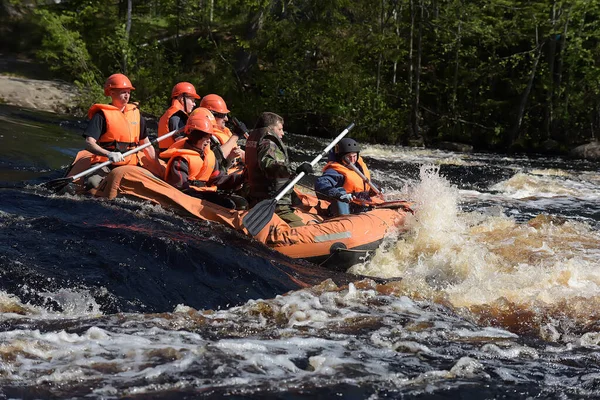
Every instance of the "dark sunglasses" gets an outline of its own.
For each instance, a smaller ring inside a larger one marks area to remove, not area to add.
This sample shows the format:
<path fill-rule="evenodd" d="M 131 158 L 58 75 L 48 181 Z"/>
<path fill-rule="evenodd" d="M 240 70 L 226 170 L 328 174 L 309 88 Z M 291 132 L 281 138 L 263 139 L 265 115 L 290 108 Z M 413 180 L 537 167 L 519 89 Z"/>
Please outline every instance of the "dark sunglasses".
<path fill-rule="evenodd" d="M 215 111 L 211 111 L 215 118 L 218 118 L 223 119 L 227 117 L 228 115 L 229 114 L 223 113 L 219 113 Z"/>

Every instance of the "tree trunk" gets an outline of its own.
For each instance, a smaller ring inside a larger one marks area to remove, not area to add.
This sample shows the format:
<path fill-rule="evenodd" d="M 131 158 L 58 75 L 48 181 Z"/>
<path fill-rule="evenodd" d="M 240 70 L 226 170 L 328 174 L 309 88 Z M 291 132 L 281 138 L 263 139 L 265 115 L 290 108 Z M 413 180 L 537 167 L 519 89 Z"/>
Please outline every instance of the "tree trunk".
<path fill-rule="evenodd" d="M 401 14 L 402 9 L 401 7 L 399 12 L 394 6 L 393 12 L 393 16 L 395 28 L 396 37 L 399 42 L 400 38 L 400 33 L 398 19 L 398 14 Z M 392 84 L 396 86 L 397 80 L 397 76 L 398 56 L 394 61 L 393 66 Z M 397 52 L 399 52 L 400 47 L 397 43 L 396 48 Z"/>
<path fill-rule="evenodd" d="M 412 117 L 412 129 L 414 138 L 418 139 L 422 138 L 421 129 L 420 106 L 420 79 L 421 71 L 422 49 L 422 41 L 424 13 L 424 0 L 420 0 L 419 3 L 420 13 L 419 18 L 417 38 L 417 53 L 415 61 L 415 74 L 413 98 Z"/>
<path fill-rule="evenodd" d="M 383 60 L 383 51 L 380 51 L 378 61 L 377 67 L 376 90 L 376 94 L 379 94 L 379 90 L 381 81 L 381 68 Z M 380 24 L 380 29 L 381 39 L 383 39 L 384 29 L 385 7 L 385 0 L 381 0 Z"/>
<path fill-rule="evenodd" d="M 128 60 L 129 40 L 132 22 L 132 0 L 127 0 L 126 28 L 125 29 L 125 44 L 126 48 L 123 51 L 123 73 L 126 74 L 128 73 L 127 68 L 128 64 Z"/>
<path fill-rule="evenodd" d="M 552 6 L 551 25 L 552 26 L 550 36 L 548 39 L 549 43 L 548 56 L 548 89 L 546 95 L 546 103 L 544 119 L 544 127 L 542 140 L 546 140 L 550 138 L 551 127 L 553 124 L 553 104 L 555 88 L 554 82 L 555 78 L 556 43 L 556 34 L 554 33 L 557 22 L 557 16 L 556 1 L 554 1 Z"/>
<path fill-rule="evenodd" d="M 451 105 L 450 109 L 453 116 L 455 118 L 457 117 L 456 112 L 456 107 L 458 87 L 459 65 L 459 56 L 461 45 L 461 29 L 462 25 L 461 16 L 459 12 L 458 19 L 457 35 L 456 42 L 455 61 L 453 83 L 453 87 L 451 101 Z"/>
<path fill-rule="evenodd" d="M 409 40 L 409 62 L 408 85 L 409 95 L 412 95 L 413 89 L 413 72 L 414 74 L 413 57 L 414 35 L 415 17 L 416 13 L 414 7 L 414 0 L 410 0 L 410 6 L 411 22 Z"/>
<path fill-rule="evenodd" d="M 543 44 L 538 46 L 538 47 L 534 62 L 529 77 L 528 83 L 522 95 L 515 123 L 510 135 L 510 145 L 514 144 L 518 140 L 520 136 L 520 130 L 526 107 L 536 74 L 537 69 L 542 53 Z"/>
<path fill-rule="evenodd" d="M 566 50 L 566 40 L 568 29 L 570 15 L 570 11 L 567 11 L 562 35 L 560 39 L 558 60 L 556 70 L 556 74 L 555 99 L 560 112 L 562 97 L 563 87 L 562 89 L 563 79 L 563 67 L 564 57 Z M 550 129 L 551 138 L 564 142 L 565 136 L 559 131 L 556 120 L 557 119 L 553 119 Z"/>
<path fill-rule="evenodd" d="M 176 3 L 176 16 L 177 14 L 176 23 L 176 30 L 175 45 L 178 50 L 179 46 L 180 27 L 181 13 L 181 0 L 177 0 Z"/>

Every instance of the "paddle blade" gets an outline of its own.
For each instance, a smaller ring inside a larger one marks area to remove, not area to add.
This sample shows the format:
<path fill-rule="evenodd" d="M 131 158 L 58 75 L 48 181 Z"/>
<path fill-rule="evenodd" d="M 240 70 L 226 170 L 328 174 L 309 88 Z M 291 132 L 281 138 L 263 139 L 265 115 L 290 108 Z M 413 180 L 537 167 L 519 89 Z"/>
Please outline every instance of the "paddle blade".
<path fill-rule="evenodd" d="M 414 211 L 411 207 L 411 203 L 404 200 L 399 200 L 385 201 L 381 202 L 358 199 L 353 199 L 352 203 L 359 205 L 369 207 L 375 209 L 383 208 L 392 209 L 401 209 L 414 215 Z"/>
<path fill-rule="evenodd" d="M 244 226 L 252 236 L 257 235 L 270 221 L 275 211 L 277 201 L 274 199 L 268 199 L 260 202 L 253 207 L 244 217 L 242 221 Z"/>
<path fill-rule="evenodd" d="M 411 208 L 410 203 L 407 202 L 402 200 L 397 200 L 399 201 L 387 201 L 382 203 L 376 204 L 373 205 L 374 208 L 382 208 L 397 209 L 401 209 L 412 214 L 414 214 L 414 210 Z"/>
<path fill-rule="evenodd" d="M 51 191 L 58 192 L 65 188 L 69 183 L 73 182 L 73 180 L 70 176 L 66 178 L 62 178 L 56 179 L 43 183 L 42 186 Z"/>

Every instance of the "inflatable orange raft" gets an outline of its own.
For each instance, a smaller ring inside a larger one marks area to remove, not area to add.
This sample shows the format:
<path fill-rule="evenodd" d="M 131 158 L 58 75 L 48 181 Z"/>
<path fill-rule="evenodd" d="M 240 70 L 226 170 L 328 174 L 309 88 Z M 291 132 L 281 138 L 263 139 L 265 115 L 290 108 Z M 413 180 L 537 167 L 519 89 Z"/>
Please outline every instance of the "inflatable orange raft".
<path fill-rule="evenodd" d="M 302 204 L 295 211 L 306 222 L 305 226 L 292 228 L 275 214 L 270 221 L 254 238 L 267 246 L 293 258 L 304 259 L 328 268 L 343 271 L 364 259 L 368 253 L 378 247 L 387 233 L 393 229 L 403 230 L 408 207 L 388 208 L 376 208 L 367 212 L 327 219 L 321 217 L 319 211 L 327 209 L 328 203 L 313 196 L 299 193 Z M 97 189 L 93 189 L 86 193 L 99 197 L 111 199 L 121 196 L 133 197 L 149 201 L 174 210 L 181 214 L 220 223 L 249 235 L 241 222 L 247 211 L 231 210 L 206 201 L 187 195 L 158 178 L 154 174 L 161 176 L 162 164 L 143 162 L 145 168 L 134 166 L 121 166 L 112 170 Z M 66 176 L 72 176 L 89 168 L 91 153 L 81 150 Z M 73 182 L 83 191 L 81 180 Z"/>

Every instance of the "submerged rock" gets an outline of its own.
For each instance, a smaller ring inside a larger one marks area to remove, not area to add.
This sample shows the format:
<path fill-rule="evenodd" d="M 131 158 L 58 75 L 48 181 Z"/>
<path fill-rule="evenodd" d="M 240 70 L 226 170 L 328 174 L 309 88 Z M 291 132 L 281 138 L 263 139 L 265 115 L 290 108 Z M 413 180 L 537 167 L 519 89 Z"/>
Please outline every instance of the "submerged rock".
<path fill-rule="evenodd" d="M 473 146 L 468 144 L 461 143 L 455 142 L 449 142 L 444 141 L 436 143 L 434 147 L 442 150 L 446 150 L 458 152 L 469 153 L 473 151 Z"/>

